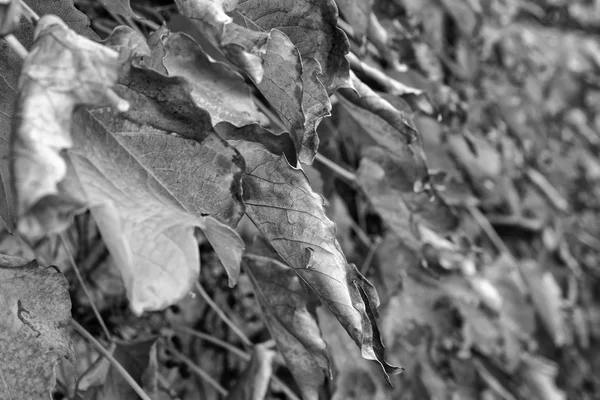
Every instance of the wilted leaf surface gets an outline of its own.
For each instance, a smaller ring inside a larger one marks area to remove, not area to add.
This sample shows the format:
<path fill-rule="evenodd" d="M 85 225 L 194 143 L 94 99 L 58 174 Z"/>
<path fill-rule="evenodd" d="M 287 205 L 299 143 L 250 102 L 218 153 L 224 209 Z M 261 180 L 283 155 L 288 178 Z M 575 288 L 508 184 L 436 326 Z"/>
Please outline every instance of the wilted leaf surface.
<path fill-rule="evenodd" d="M 70 357 L 72 361 L 74 357 L 70 336 L 67 329 L 71 319 L 71 302 L 69 296 L 67 281 L 62 274 L 52 267 L 44 268 L 39 266 L 35 260 L 30 262 L 20 258 L 0 255 L 0 306 L 2 310 L 0 321 L 0 358 L 2 362 L 0 369 L 0 398 L 17 400 L 48 399 L 55 384 L 54 366 L 63 357 Z"/>
<path fill-rule="evenodd" d="M 349 50 L 349 45 L 346 36 L 337 26 L 337 8 L 333 0 L 316 1 L 310 0 L 302 0 L 290 2 L 264 2 L 256 0 L 245 0 L 238 3 L 236 9 L 246 18 L 266 31 L 276 29 L 286 34 L 298 49 L 303 61 L 312 58 L 318 61 L 323 71 L 323 82 L 330 95 L 340 88 L 351 88 L 348 62 L 345 57 Z"/>
<path fill-rule="evenodd" d="M 172 33 L 163 27 L 154 33 L 156 44 L 152 49 L 153 55 L 161 64 L 156 66 L 166 70 L 168 76 L 180 76 L 186 78 L 192 85 L 191 94 L 198 107 L 205 109 L 210 114 L 213 125 L 223 121 L 228 121 L 236 126 L 240 126 L 261 121 L 264 119 L 259 112 L 251 96 L 250 89 L 245 83 L 242 77 L 234 71 L 226 64 L 210 60 L 196 41 L 185 33 Z"/>
<path fill-rule="evenodd" d="M 83 104 L 107 104 L 107 91 L 117 81 L 117 53 L 77 34 L 69 29 L 61 20 L 54 16 L 45 16 L 38 23 L 35 34 L 36 40 L 24 64 L 19 85 L 19 93 L 12 141 L 11 156 L 14 186 L 16 193 L 18 214 L 24 214 L 42 198 L 55 193 L 57 185 L 66 173 L 66 166 L 60 152 L 73 146 L 70 134 L 71 118 L 75 106 Z"/>
<path fill-rule="evenodd" d="M 230 276 L 232 285 L 237 279 L 243 243 L 227 223 L 235 225 L 244 207 L 235 196 L 241 172 L 239 155 L 218 138 L 212 136 L 202 143 L 161 133 L 150 133 L 114 125 L 115 115 L 82 113 L 75 118 L 82 133 L 69 155 L 79 180 L 106 243 L 122 273 L 133 309 L 137 312 L 164 308 L 180 299 L 187 293 L 198 276 L 199 266 L 198 246 L 193 234 L 194 227 L 201 227 L 215 248 Z"/>
<path fill-rule="evenodd" d="M 11 119 L 16 101 L 18 81 L 21 70 L 22 62 L 21 58 L 2 40 L 0 46 L 0 94 L 0 139 L 0 218 L 10 231 L 13 227 L 17 213 L 15 207 L 13 190 L 10 179 L 10 145 Z M 29 1 L 28 5 L 40 15 L 51 14 L 58 16 L 72 29 L 76 32 L 91 39 L 97 38 L 96 34 L 89 28 L 90 22 L 86 16 L 74 7 L 72 0 L 49 1 Z M 34 26 L 23 20 L 14 36 L 28 49 L 33 39 Z"/>
<path fill-rule="evenodd" d="M 377 323 L 377 310 L 379 300 L 374 288 L 356 269 L 354 265 L 348 264 L 337 242 L 333 222 L 324 214 L 322 197 L 313 192 L 302 170 L 292 168 L 283 156 L 277 156 L 267 151 L 263 146 L 249 142 L 233 142 L 246 160 L 246 176 L 244 180 L 244 201 L 246 205 L 246 213 L 280 255 L 331 310 L 361 350 L 363 357 L 378 361 L 387 373 L 394 373 L 399 370 L 384 361 L 384 350 Z"/>
<path fill-rule="evenodd" d="M 329 371 L 329 362 L 326 350 L 326 345 L 321 336 L 320 330 L 314 314 L 309 311 L 308 304 L 309 295 L 295 272 L 279 260 L 277 254 L 271 255 L 266 251 L 256 255 L 254 249 L 251 253 L 246 254 L 244 258 L 244 268 L 251 278 L 257 298 L 263 312 L 263 317 L 267 326 L 303 394 L 303 398 L 307 400 L 316 400 L 318 396 L 318 391 Z"/>

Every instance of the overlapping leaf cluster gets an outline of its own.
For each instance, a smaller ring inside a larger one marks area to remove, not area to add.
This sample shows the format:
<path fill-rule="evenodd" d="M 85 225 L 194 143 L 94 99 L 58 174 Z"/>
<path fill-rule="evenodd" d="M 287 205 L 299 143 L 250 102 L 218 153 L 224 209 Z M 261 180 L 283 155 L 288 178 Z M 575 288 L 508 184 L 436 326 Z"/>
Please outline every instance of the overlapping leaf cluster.
<path fill-rule="evenodd" d="M 334 398 L 592 398 L 600 383 L 589 372 L 598 361 L 592 354 L 598 343 L 596 222 L 598 122 L 597 117 L 599 46 L 589 34 L 599 27 L 595 18 L 586 18 L 587 2 L 474 1 L 253 1 L 175 0 L 176 14 L 188 24 L 187 33 L 173 31 L 171 25 L 136 24 L 141 5 L 131 8 L 128 1 L 103 0 L 104 7 L 132 26 L 117 26 L 100 42 L 71 2 L 31 4 L 43 17 L 35 27 L 25 22 L 16 35 L 30 51 L 24 62 L 2 42 L 0 57 L 3 91 L 0 134 L 4 137 L 0 216 L 7 227 L 32 240 L 66 230 L 76 214 L 89 210 L 122 277 L 131 309 L 138 315 L 180 302 L 198 281 L 200 265 L 212 252 L 199 253 L 198 240 L 209 243 L 237 293 L 251 286 L 262 318 L 305 399 L 322 397 L 324 380 L 334 371 L 335 381 L 324 384 Z M 259 345 L 228 398 L 264 398 L 272 373 L 273 353 Z M 204 387 L 207 398 L 218 393 Z"/>

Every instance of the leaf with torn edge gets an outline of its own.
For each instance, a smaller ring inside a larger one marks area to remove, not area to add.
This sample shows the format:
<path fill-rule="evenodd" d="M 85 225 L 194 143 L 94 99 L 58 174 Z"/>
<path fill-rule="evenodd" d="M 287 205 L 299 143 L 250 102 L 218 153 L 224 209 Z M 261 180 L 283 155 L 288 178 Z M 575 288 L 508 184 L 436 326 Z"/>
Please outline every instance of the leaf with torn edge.
<path fill-rule="evenodd" d="M 153 55 L 161 64 L 152 66 L 160 72 L 163 68 L 168 76 L 180 76 L 188 80 L 192 86 L 191 94 L 198 107 L 205 109 L 210 114 L 213 125 L 226 120 L 237 127 L 258 122 L 264 122 L 265 117 L 259 112 L 252 98 L 250 89 L 241 76 L 235 72 L 226 64 L 211 60 L 193 38 L 183 33 L 171 33 L 164 27 L 153 33 L 155 44 L 151 48 Z"/>
<path fill-rule="evenodd" d="M 16 400 L 49 399 L 55 384 L 54 367 L 62 356 L 74 360 L 74 354 L 68 329 L 71 318 L 71 303 L 68 290 L 68 283 L 64 276 L 53 267 L 44 268 L 39 266 L 35 260 L 30 262 L 20 258 L 0 255 L 0 308 L 2 312 L 0 319 L 0 378 L 3 383 L 0 386 L 0 398 Z"/>
<path fill-rule="evenodd" d="M 17 217 L 13 192 L 10 180 L 10 135 L 12 123 L 12 118 L 16 101 L 18 81 L 20 75 L 22 63 L 20 56 L 9 47 L 5 41 L 0 41 L 0 94 L 0 139 L 0 197 L 0 219 L 10 232 L 13 228 Z M 42 15 L 50 13 L 58 16 L 72 29 L 79 34 L 92 39 L 97 39 L 97 35 L 89 28 L 90 22 L 86 16 L 74 7 L 73 0 L 60 0 L 49 2 L 34 2 L 29 4 L 38 15 Z M 24 20 L 19 24 L 19 30 L 13 35 L 28 49 L 33 41 L 34 31 L 34 25 Z"/>
<path fill-rule="evenodd" d="M 272 154 L 259 144 L 242 141 L 232 142 L 246 160 L 246 175 L 243 182 L 244 201 L 246 205 L 246 213 L 279 254 L 299 276 L 333 312 L 360 349 L 363 357 L 380 363 L 386 374 L 399 372 L 399 368 L 387 364 L 384 358 L 384 348 L 379 332 L 377 307 L 380 301 L 374 288 L 368 280 L 360 274 L 354 265 L 348 263 L 335 237 L 334 223 L 325 216 L 322 197 L 313 192 L 303 171 L 290 166 L 285 157 Z"/>
<path fill-rule="evenodd" d="M 265 323 L 276 343 L 299 387 L 304 399 L 309 400 L 317 400 L 319 389 L 330 372 L 329 360 L 326 349 L 326 344 L 322 338 L 321 333 L 314 314 L 310 311 L 307 304 L 309 295 L 296 273 L 281 261 L 278 256 L 273 250 L 259 252 L 265 254 L 254 254 L 257 249 L 253 249 L 251 253 L 245 253 L 243 260 L 243 266 L 251 279 L 257 299 L 260 305 Z"/>

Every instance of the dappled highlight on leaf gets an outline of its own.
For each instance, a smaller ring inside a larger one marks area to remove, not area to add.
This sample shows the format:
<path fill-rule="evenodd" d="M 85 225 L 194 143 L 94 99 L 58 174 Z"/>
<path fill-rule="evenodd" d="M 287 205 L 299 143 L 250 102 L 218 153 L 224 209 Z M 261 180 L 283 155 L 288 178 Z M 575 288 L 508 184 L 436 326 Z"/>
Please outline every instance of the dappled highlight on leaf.
<path fill-rule="evenodd" d="M 24 215 L 44 197 L 56 194 L 58 190 L 57 185 L 66 175 L 67 167 L 60 151 L 72 148 L 71 127 L 71 117 L 75 106 L 82 104 L 99 105 L 108 103 L 107 92 L 117 79 L 117 53 L 77 34 L 69 29 L 59 18 L 50 15 L 44 17 L 39 21 L 36 33 L 36 40 L 24 64 L 19 85 L 19 93 L 12 137 L 11 157 L 13 174 L 12 179 L 17 199 L 17 210 L 19 215 Z"/>
<path fill-rule="evenodd" d="M 165 308 L 185 296 L 197 278 L 199 270 L 198 245 L 193 234 L 195 226 L 204 229 L 230 276 L 231 285 L 237 280 L 243 243 L 231 227 L 236 225 L 243 212 L 243 205 L 240 198 L 236 198 L 232 188 L 239 187 L 243 163 L 238 153 L 217 137 L 211 136 L 201 143 L 196 141 L 159 133 L 153 133 L 127 123 L 110 112 L 80 113 L 77 119 L 79 129 L 75 147 L 69 154 L 90 206 L 108 248 L 123 276 L 133 310 L 137 313 Z"/>
<path fill-rule="evenodd" d="M 244 267 L 252 281 L 257 299 L 263 311 L 263 316 L 265 323 L 276 343 L 302 393 L 304 400 L 318 400 L 318 392 L 325 379 L 330 373 L 329 361 L 326 349 L 326 344 L 321 337 L 321 333 L 314 314 L 309 311 L 308 304 L 309 295 L 296 273 L 289 267 L 268 254 L 254 254 L 254 248 L 252 253 L 247 253 L 244 257 Z"/>
<path fill-rule="evenodd" d="M 261 82 L 264 74 L 261 57 L 264 53 L 269 36 L 268 34 L 255 32 L 232 23 L 232 18 L 225 13 L 234 9 L 235 2 L 216 0 L 175 0 L 181 13 L 194 22 L 196 26 L 216 47 L 221 49 L 232 63 L 243 70 L 256 82 Z"/>
<path fill-rule="evenodd" d="M 249 142 L 239 141 L 233 143 L 246 160 L 246 176 L 243 182 L 246 213 L 279 254 L 332 311 L 359 347 L 364 358 L 378 361 L 387 374 L 398 372 L 398 368 L 387 364 L 384 358 L 384 350 L 377 327 L 377 310 L 379 300 L 373 287 L 353 266 L 348 264 L 335 237 L 335 226 L 324 213 L 322 197 L 313 192 L 307 179 L 302 170 L 291 167 L 284 157 L 272 154 L 261 145 Z"/>
<path fill-rule="evenodd" d="M 303 61 L 313 58 L 321 65 L 323 75 L 322 80 L 329 95 L 341 88 L 352 88 L 349 65 L 345 57 L 349 52 L 349 44 L 345 34 L 337 26 L 337 6 L 333 0 L 302 0 L 287 2 L 267 2 L 256 0 L 238 1 L 236 8 L 245 18 L 266 31 L 276 29 L 286 34 L 299 51 Z"/>
<path fill-rule="evenodd" d="M 0 358 L 3 362 L 0 366 L 0 398 L 17 400 L 42 399 L 50 398 L 55 385 L 54 366 L 64 356 L 74 361 L 74 354 L 68 329 L 71 318 L 71 303 L 68 290 L 68 282 L 62 274 L 52 267 L 41 268 L 35 260 L 30 262 L 20 258 L 0 255 L 0 306 L 2 310 L 0 321 Z"/>
<path fill-rule="evenodd" d="M 210 114 L 213 125 L 223 121 L 231 122 L 235 127 L 262 121 L 266 118 L 260 114 L 252 98 L 250 89 L 239 74 L 235 72 L 226 64 L 210 60 L 197 42 L 189 36 L 183 33 L 172 33 L 163 27 L 154 33 L 156 43 L 152 48 L 153 56 L 161 65 L 151 65 L 158 70 L 165 69 L 168 76 L 180 76 L 187 79 L 192 85 L 191 94 L 197 106 L 204 109 Z"/>

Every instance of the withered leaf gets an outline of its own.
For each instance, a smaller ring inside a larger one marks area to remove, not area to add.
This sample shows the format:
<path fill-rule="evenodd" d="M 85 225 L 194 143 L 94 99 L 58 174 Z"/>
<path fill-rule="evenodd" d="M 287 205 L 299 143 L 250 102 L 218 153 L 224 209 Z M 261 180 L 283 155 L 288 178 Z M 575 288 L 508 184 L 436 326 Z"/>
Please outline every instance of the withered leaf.
<path fill-rule="evenodd" d="M 71 116 L 76 106 L 82 104 L 99 105 L 108 103 L 108 91 L 117 79 L 117 68 L 118 54 L 114 51 L 78 35 L 67 27 L 65 23 L 57 17 L 50 15 L 39 20 L 35 34 L 35 42 L 24 64 L 19 83 L 19 94 L 17 100 L 16 118 L 11 141 L 12 181 L 17 199 L 17 210 L 19 215 L 24 214 L 42 198 L 57 191 L 56 187 L 66 173 L 66 165 L 59 153 L 73 146 L 70 134 Z"/>
<path fill-rule="evenodd" d="M 71 318 L 71 303 L 68 290 L 68 283 L 64 276 L 53 267 L 41 268 L 35 260 L 30 262 L 20 258 L 0 255 L 0 305 L 2 312 L 0 319 L 0 357 L 2 361 L 0 368 L 0 378 L 3 383 L 0 387 L 0 398 L 17 400 L 49 399 L 55 384 L 54 366 L 63 356 L 75 360 L 68 328 Z"/>
<path fill-rule="evenodd" d="M 326 345 L 322 338 L 321 333 L 314 314 L 309 311 L 308 304 L 309 295 L 296 273 L 288 266 L 279 260 L 277 254 L 272 255 L 264 251 L 257 255 L 255 249 L 245 255 L 243 261 L 244 268 L 252 280 L 257 299 L 261 307 L 265 323 L 276 343 L 302 393 L 304 400 L 318 400 L 318 392 L 329 371 L 329 361 L 326 350 Z"/>
<path fill-rule="evenodd" d="M 322 197 L 313 192 L 303 170 L 291 167 L 284 157 L 272 154 L 261 145 L 249 142 L 232 142 L 246 160 L 246 176 L 243 183 L 244 200 L 248 216 L 279 254 L 334 314 L 359 347 L 364 358 L 379 362 L 386 374 L 399 372 L 398 368 L 388 364 L 384 359 L 384 347 L 379 334 L 377 307 L 380 301 L 373 286 L 352 264 L 348 264 L 335 237 L 334 223 L 324 214 Z"/>
<path fill-rule="evenodd" d="M 0 219 L 10 232 L 13 228 L 17 214 L 14 199 L 13 189 L 10 180 L 10 135 L 12 123 L 12 117 L 16 101 L 18 81 L 21 70 L 22 62 L 21 57 L 11 49 L 3 39 L 0 43 L 0 91 L 0 135 L 0 188 Z M 29 5 L 40 15 L 51 13 L 60 17 L 74 31 L 88 38 L 94 39 L 98 36 L 89 28 L 90 22 L 88 18 L 74 7 L 72 0 L 62 0 L 51 2 L 35 2 Z M 33 40 L 34 26 L 23 20 L 14 36 L 28 49 Z"/>
<path fill-rule="evenodd" d="M 237 4 L 236 9 L 246 18 L 266 31 L 276 29 L 286 34 L 298 49 L 303 61 L 313 58 L 318 62 L 324 72 L 322 80 L 329 95 L 341 88 L 351 88 L 349 64 L 345 57 L 349 52 L 349 44 L 345 34 L 337 26 L 337 8 L 333 0 L 316 1 L 312 0 L 301 0 L 287 3 L 275 2 L 263 2 L 255 0 L 243 0 Z"/>
<path fill-rule="evenodd" d="M 191 95 L 198 106 L 206 110 L 210 114 L 213 125 L 225 120 L 236 126 L 240 126 L 263 121 L 264 117 L 259 112 L 252 98 L 250 90 L 240 75 L 232 70 L 227 64 L 210 60 L 197 42 L 189 36 L 183 33 L 171 33 L 163 26 L 157 31 L 153 33 L 155 45 L 151 47 L 153 58 L 157 59 L 157 63 L 151 65 L 160 72 L 162 67 L 168 76 L 180 76 L 187 79 L 192 85 Z"/>

